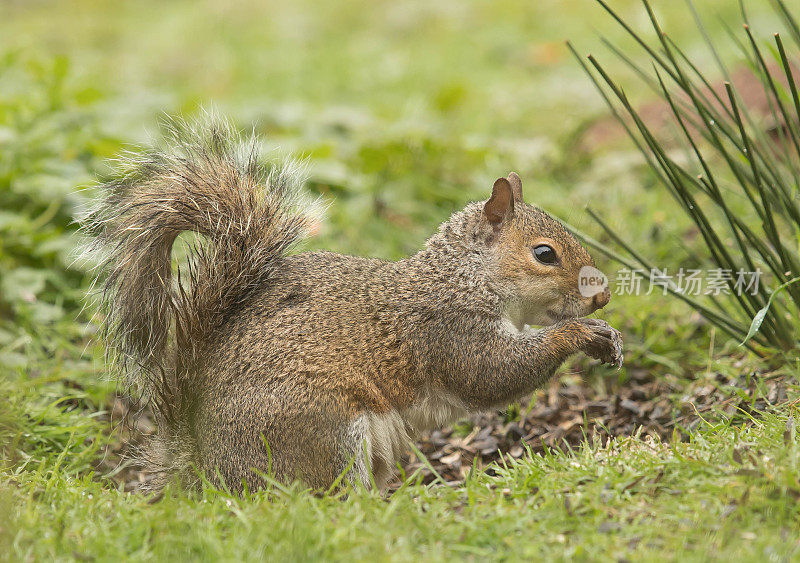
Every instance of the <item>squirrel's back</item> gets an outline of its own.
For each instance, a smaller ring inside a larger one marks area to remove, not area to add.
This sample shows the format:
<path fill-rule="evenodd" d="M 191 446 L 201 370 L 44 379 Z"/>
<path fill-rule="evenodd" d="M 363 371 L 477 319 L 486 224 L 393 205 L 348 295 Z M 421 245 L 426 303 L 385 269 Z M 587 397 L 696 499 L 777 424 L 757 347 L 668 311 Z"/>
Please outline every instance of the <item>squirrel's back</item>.
<path fill-rule="evenodd" d="M 383 414 L 408 408 L 415 399 L 415 389 L 421 385 L 419 367 L 414 362 L 413 340 L 407 332 L 408 312 L 398 305 L 397 287 L 412 284 L 405 267 L 392 262 L 325 252 L 311 252 L 284 257 L 274 278 L 262 286 L 222 327 L 195 374 L 203 394 L 193 410 L 194 427 L 204 430 L 195 436 L 197 465 L 208 474 L 218 471 L 231 483 L 246 477 L 253 485 L 252 468 L 266 471 L 267 460 L 276 475 L 301 478 L 309 486 L 325 488 L 343 472 L 362 446 L 362 437 L 349 431 L 363 413 Z M 384 468 L 372 468 L 383 480 L 394 466 L 387 461 Z"/>

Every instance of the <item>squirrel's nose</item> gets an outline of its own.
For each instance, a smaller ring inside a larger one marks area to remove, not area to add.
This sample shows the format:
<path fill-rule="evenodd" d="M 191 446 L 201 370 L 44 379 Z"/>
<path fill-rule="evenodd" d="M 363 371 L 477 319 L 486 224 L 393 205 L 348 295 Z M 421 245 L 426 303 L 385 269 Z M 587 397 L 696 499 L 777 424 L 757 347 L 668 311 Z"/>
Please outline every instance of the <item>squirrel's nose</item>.
<path fill-rule="evenodd" d="M 594 310 L 600 309 L 606 306 L 610 302 L 611 296 L 610 289 L 606 286 L 603 291 L 598 293 L 593 296 L 592 303 Z"/>

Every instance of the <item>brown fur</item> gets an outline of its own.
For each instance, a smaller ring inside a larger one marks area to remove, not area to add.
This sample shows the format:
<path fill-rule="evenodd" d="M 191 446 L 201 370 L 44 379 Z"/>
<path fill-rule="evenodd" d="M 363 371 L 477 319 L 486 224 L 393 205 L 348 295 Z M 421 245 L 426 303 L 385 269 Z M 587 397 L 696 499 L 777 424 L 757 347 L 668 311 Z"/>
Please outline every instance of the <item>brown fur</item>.
<path fill-rule="evenodd" d="M 415 256 L 393 262 L 320 252 L 291 255 L 285 253 L 310 221 L 306 207 L 292 207 L 301 178 L 286 166 L 267 171 L 257 162 L 253 140 L 244 148 L 228 124 L 177 124 L 167 151 L 152 152 L 131 162 L 126 178 L 104 185 L 107 195 L 86 225 L 97 237 L 96 251 L 105 250 L 107 330 L 121 367 L 159 412 L 159 434 L 146 449 L 153 489 L 172 479 L 196 484 L 196 469 L 234 489 L 262 486 L 265 473 L 285 482 L 297 478 L 316 488 L 328 487 L 350 466 L 349 479 L 369 483 L 371 473 L 379 486 L 387 480 L 405 441 L 431 425 L 442 424 L 469 411 L 505 405 L 542 385 L 568 356 L 579 350 L 609 363 L 621 363 L 620 335 L 602 320 L 580 319 L 608 301 L 582 297 L 578 291 L 578 270 L 593 260 L 562 224 L 523 201 L 521 180 L 514 174 L 496 181 L 491 199 L 484 204 L 473 203 L 451 217 Z M 170 250 L 176 235 L 186 230 L 202 233 L 209 241 L 192 252 L 189 280 L 171 281 Z M 559 265 L 541 265 L 531 254 L 532 246 L 548 243 L 559 255 Z M 550 325 L 536 331 L 525 324 Z"/>

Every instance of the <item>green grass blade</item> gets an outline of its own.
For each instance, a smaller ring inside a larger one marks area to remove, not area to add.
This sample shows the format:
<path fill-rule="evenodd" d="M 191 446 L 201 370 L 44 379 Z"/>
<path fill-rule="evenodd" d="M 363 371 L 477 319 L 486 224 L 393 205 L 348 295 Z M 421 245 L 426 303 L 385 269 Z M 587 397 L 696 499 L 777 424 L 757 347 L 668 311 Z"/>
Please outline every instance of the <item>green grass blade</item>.
<path fill-rule="evenodd" d="M 772 304 L 775 297 L 784 289 L 800 280 L 800 277 L 796 277 L 779 286 L 771 295 L 765 307 L 758 311 L 754 317 L 747 334 L 744 340 L 740 343 L 740 347 L 744 345 L 752 339 L 758 331 Z"/>

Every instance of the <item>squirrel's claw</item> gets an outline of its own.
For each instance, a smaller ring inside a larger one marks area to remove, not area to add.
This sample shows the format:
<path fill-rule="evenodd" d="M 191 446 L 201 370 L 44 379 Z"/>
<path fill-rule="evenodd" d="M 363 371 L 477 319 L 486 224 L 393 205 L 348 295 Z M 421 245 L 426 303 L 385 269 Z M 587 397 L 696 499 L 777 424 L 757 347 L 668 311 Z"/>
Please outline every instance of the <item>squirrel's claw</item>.
<path fill-rule="evenodd" d="M 623 355 L 622 342 L 621 338 L 615 339 L 615 354 L 614 363 L 619 371 L 623 364 Z"/>
<path fill-rule="evenodd" d="M 605 321 L 598 319 L 580 319 L 579 323 L 588 328 L 589 334 L 589 338 L 584 349 L 589 356 L 599 359 L 603 363 L 613 365 L 621 369 L 623 361 L 623 350 L 621 333 L 612 327 Z"/>

